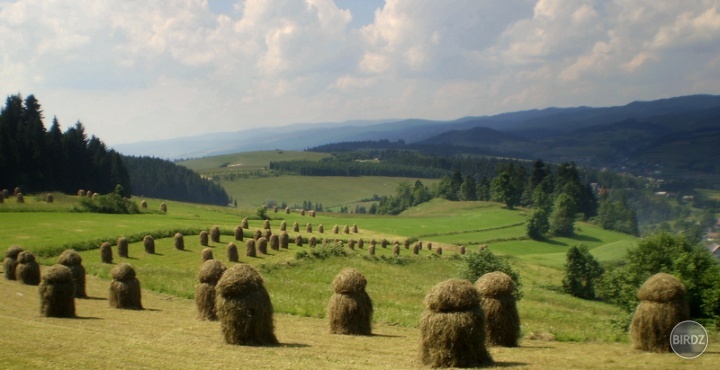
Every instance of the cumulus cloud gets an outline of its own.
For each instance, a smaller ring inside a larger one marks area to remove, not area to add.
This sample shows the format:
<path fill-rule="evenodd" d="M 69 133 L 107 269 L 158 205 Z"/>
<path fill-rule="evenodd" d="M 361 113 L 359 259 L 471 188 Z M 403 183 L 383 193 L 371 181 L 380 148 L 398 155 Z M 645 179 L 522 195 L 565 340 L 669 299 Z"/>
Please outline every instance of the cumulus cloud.
<path fill-rule="evenodd" d="M 245 0 L 219 11 L 205 0 L 157 1 L 117 1 L 0 0 L 0 83 L 6 95 L 19 92 L 37 95 L 49 115 L 57 115 L 66 127 L 81 118 L 89 131 L 112 143 L 192 135 L 213 131 L 228 131 L 301 122 L 413 117 L 444 119 L 547 106 L 606 105 L 692 93 L 720 93 L 720 79 L 716 72 L 720 63 L 720 7 L 715 0 L 664 1 L 592 0 L 470 0 L 449 2 L 401 0 L 378 2 L 373 18 L 356 27 L 353 2 L 326 0 Z"/>

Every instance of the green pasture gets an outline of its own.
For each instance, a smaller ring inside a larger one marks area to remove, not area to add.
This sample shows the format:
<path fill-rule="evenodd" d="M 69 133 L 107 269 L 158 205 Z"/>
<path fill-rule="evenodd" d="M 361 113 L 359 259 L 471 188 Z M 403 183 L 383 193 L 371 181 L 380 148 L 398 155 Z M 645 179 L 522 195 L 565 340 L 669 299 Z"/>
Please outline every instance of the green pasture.
<path fill-rule="evenodd" d="M 314 161 L 331 156 L 326 153 L 293 151 L 273 150 L 271 151 L 265 151 L 243 152 L 231 154 L 208 157 L 177 162 L 177 164 L 184 166 L 201 174 L 211 172 L 248 171 L 262 169 L 268 167 L 271 161 L 309 160 Z"/>

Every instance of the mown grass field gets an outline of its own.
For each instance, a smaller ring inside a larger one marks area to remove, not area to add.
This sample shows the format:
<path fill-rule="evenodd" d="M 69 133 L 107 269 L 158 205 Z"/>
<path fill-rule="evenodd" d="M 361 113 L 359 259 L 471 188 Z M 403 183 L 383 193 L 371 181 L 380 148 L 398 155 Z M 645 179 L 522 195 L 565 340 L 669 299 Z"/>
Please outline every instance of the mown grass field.
<path fill-rule="evenodd" d="M 520 226 L 526 213 L 522 210 L 509 211 L 494 203 L 433 201 L 396 217 L 327 214 L 322 212 L 315 217 L 269 212 L 272 230 L 277 230 L 282 219 L 287 222 L 292 241 L 295 235 L 342 240 L 363 238 L 365 250 L 343 248 L 342 256 L 312 257 L 313 253 L 327 249 L 294 246 L 254 258 L 244 257 L 244 243 L 233 240 L 232 233 L 243 217 L 254 217 L 254 209 L 204 206 L 167 201 L 167 215 L 156 211 L 162 200 L 148 199 L 149 210 L 139 215 L 105 215 L 70 212 L 78 198 L 59 196 L 54 204 L 43 203 L 40 197 L 28 197 L 24 205 L 6 201 L 0 208 L 0 237 L 7 245 L 18 244 L 43 256 L 40 261 L 45 265 L 54 264 L 58 252 L 69 247 L 88 250 L 81 252 L 91 283 L 91 300 L 78 300 L 80 320 L 40 319 L 36 289 L 5 280 L 1 285 L 3 321 L 13 323 L 5 328 L 14 336 L 0 336 L 0 356 L 11 359 L 8 368 L 72 367 L 103 368 L 114 362 L 116 367 L 177 368 L 223 367 L 239 362 L 256 368 L 414 368 L 418 332 L 416 326 L 423 307 L 422 298 L 438 282 L 457 276 L 463 259 L 455 250 L 462 243 L 471 251 L 480 244 L 488 244 L 491 251 L 508 257 L 523 281 L 524 298 L 518 304 L 524 337 L 532 333 L 551 333 L 557 341 L 541 342 L 524 339 L 518 349 L 493 348 L 492 353 L 502 366 L 538 368 L 603 368 L 636 367 L 673 368 L 706 364 L 718 355 L 709 353 L 694 362 L 684 361 L 673 354 L 652 355 L 631 351 L 622 323 L 628 316 L 618 308 L 604 303 L 578 300 L 560 292 L 565 251 L 569 245 L 586 244 L 603 261 L 619 260 L 634 242 L 632 237 L 599 229 L 591 225 L 578 224 L 576 237 L 539 242 L 523 239 Z M 207 230 L 217 224 L 223 232 L 220 243 L 210 243 L 216 258 L 228 264 L 224 251 L 228 242 L 237 243 L 242 262 L 254 265 L 262 272 L 276 312 L 276 325 L 282 346 L 269 348 L 239 348 L 222 344 L 217 323 L 197 322 L 192 300 L 200 258 L 199 230 Z M 350 338 L 328 335 L 324 316 L 332 279 L 343 267 L 353 267 L 365 274 L 375 307 L 374 321 L 376 337 Z M 101 263 L 97 248 L 104 240 L 114 244 L 119 236 L 135 235 L 128 259 L 115 257 L 115 262 L 133 263 L 144 290 L 146 311 L 128 312 L 108 309 L 106 299 L 110 265 Z M 391 247 L 383 250 L 378 243 L 383 239 L 403 241 L 408 238 L 434 243 L 433 251 L 424 249 L 417 257 L 403 247 L 400 257 L 392 257 Z M 171 235 L 180 230 L 185 233 L 186 251 L 174 250 L 172 238 L 156 238 L 156 255 L 145 254 L 139 240 L 144 234 Z M 91 347 L 78 353 L 68 353 L 74 342 L 65 337 L 81 337 Z M 358 225 L 359 234 L 331 234 L 332 226 Z M 367 247 L 371 238 L 378 241 L 376 256 L 368 256 Z M 246 235 L 261 227 L 261 220 L 251 219 Z M 305 224 L 312 222 L 314 233 L 305 232 Z M 301 226 L 298 234 L 290 229 L 295 221 Z M 317 233 L 318 224 L 325 226 L 325 234 Z M 445 250 L 441 257 L 434 252 L 438 246 Z M 20 359 L 15 353 L 29 354 Z"/>

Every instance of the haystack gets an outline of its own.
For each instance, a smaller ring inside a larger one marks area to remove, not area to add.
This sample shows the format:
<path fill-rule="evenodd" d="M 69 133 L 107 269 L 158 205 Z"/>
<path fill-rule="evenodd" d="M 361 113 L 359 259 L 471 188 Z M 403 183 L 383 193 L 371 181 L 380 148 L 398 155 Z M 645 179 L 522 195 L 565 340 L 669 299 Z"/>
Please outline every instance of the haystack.
<path fill-rule="evenodd" d="M 184 237 L 182 233 L 178 232 L 174 235 L 174 245 L 177 250 L 184 250 Z"/>
<path fill-rule="evenodd" d="M 295 239 L 295 245 L 299 247 L 303 245 L 303 239 L 301 235 L 297 235 Z"/>
<path fill-rule="evenodd" d="M 237 345 L 278 345 L 274 332 L 273 313 L 273 307 L 268 293 L 263 285 L 263 279 L 256 269 L 246 264 L 237 264 L 226 270 L 216 285 L 216 312 L 221 325 L 221 330 L 226 343 Z"/>
<path fill-rule="evenodd" d="M 429 249 L 429 251 L 433 249 L 433 246 L 431 242 L 428 242 L 426 245 L 428 251 Z"/>
<path fill-rule="evenodd" d="M 243 228 L 240 226 L 239 226 L 235 228 L 234 235 L 234 239 L 237 241 L 243 241 L 244 236 L 243 232 Z"/>
<path fill-rule="evenodd" d="M 386 249 L 389 244 L 389 241 L 386 239 L 384 237 L 381 241 L 381 247 L 384 249 Z"/>
<path fill-rule="evenodd" d="M 313 228 L 311 223 L 307 223 L 305 229 L 305 230 L 307 233 L 311 233 L 313 232 Z"/>
<path fill-rule="evenodd" d="M 353 224 L 352 228 L 352 232 L 354 233 L 358 233 L 358 228 L 356 224 Z"/>
<path fill-rule="evenodd" d="M 203 230 L 199 233 L 199 237 L 200 245 L 203 246 L 208 246 L 209 244 L 209 235 L 207 231 Z"/>
<path fill-rule="evenodd" d="M 271 229 L 263 229 L 262 237 L 269 241 L 270 237 L 271 237 L 272 233 Z"/>
<path fill-rule="evenodd" d="M 317 228 L 319 234 L 320 233 L 324 233 L 324 228 L 323 224 L 319 224 Z"/>
<path fill-rule="evenodd" d="M 147 201 L 146 200 L 142 200 L 141 203 L 141 208 L 143 209 L 147 209 L 148 207 Z M 80 194 L 79 196 L 81 196 Z"/>
<path fill-rule="evenodd" d="M 287 227 L 287 225 L 286 221 L 282 221 L 280 224 L 280 231 L 286 231 Z"/>
<path fill-rule="evenodd" d="M 334 225 L 334 227 L 332 229 L 332 233 L 334 234 L 338 234 L 339 230 L 339 229 L 338 225 Z"/>
<path fill-rule="evenodd" d="M 7 280 L 16 280 L 15 270 L 18 263 L 17 260 L 19 253 L 23 252 L 23 248 L 17 245 L 12 245 L 14 246 L 10 246 L 6 252 L 5 257 L 3 261 L 4 269 L 5 276 Z"/>
<path fill-rule="evenodd" d="M 256 257 L 257 253 L 256 250 L 255 239 L 248 239 L 246 243 L 246 256 L 249 257 Z"/>
<path fill-rule="evenodd" d="M 479 293 L 471 283 L 465 280 L 457 279 L 451 279 L 440 283 L 431 288 L 424 300 L 426 308 L 421 315 L 420 324 L 420 341 L 419 356 L 422 364 L 433 367 L 479 367 L 492 365 L 493 361 L 485 346 L 484 315 L 480 306 L 480 300 Z"/>
<path fill-rule="evenodd" d="M 358 244 L 357 242 L 358 249 L 363 249 L 364 247 L 364 241 L 361 237 L 359 240 L 358 238 Z"/>
<path fill-rule="evenodd" d="M 16 194 L 16 199 L 17 203 L 24 203 L 24 197 L 23 193 L 20 192 Z"/>
<path fill-rule="evenodd" d="M 464 246 L 460 246 L 458 251 L 460 255 L 464 255 L 466 252 L 466 248 Z"/>
<path fill-rule="evenodd" d="M 117 252 L 119 257 L 121 257 L 128 258 L 129 256 L 129 243 L 126 237 L 119 237 L 117 243 Z"/>
<path fill-rule="evenodd" d="M 293 231 L 295 232 L 299 232 L 299 224 L 296 222 L 294 222 L 293 225 Z"/>
<path fill-rule="evenodd" d="M 633 317 L 630 329 L 630 334 L 633 348 L 649 352 L 671 352 L 670 341 L 670 335 L 674 327 L 679 323 L 689 319 L 689 308 L 686 299 L 686 287 L 677 277 L 664 273 L 659 273 L 650 277 L 638 290 L 637 297 L 640 301 Z"/>
<path fill-rule="evenodd" d="M 266 255 L 267 253 L 267 239 L 263 237 L 261 237 L 256 241 L 257 251 L 261 254 Z"/>
<path fill-rule="evenodd" d="M 306 211 L 303 209 L 302 208 L 300 212 L 301 216 L 305 216 Z"/>
<path fill-rule="evenodd" d="M 515 283 L 511 277 L 503 272 L 498 271 L 488 273 L 482 276 L 475 282 L 475 286 L 480 295 L 480 301 L 481 307 L 485 315 L 485 326 L 488 344 L 509 347 L 517 347 L 520 334 L 520 321 L 515 299 L 513 295 L 515 288 Z"/>
<path fill-rule="evenodd" d="M 164 213 L 168 212 L 167 211 L 167 205 L 165 203 L 161 203 L 160 206 L 160 211 Z"/>
<path fill-rule="evenodd" d="M 375 255 L 375 244 L 370 244 L 370 246 L 368 248 L 368 255 Z"/>
<path fill-rule="evenodd" d="M 215 225 L 211 227 L 210 232 L 210 237 L 211 241 L 215 243 L 219 243 L 220 241 L 220 231 L 219 226 Z"/>
<path fill-rule="evenodd" d="M 147 235 L 143 237 L 143 242 L 144 248 L 146 253 L 151 254 L 155 254 L 155 246 L 154 239 L 151 235 Z"/>
<path fill-rule="evenodd" d="M 85 190 L 83 189 L 78 189 L 77 194 L 78 197 L 83 197 L 85 194 Z M 2 191 L 4 192 L 2 193 L 5 193 L 6 189 Z M 7 196 L 6 197 L 7 199 Z"/>
<path fill-rule="evenodd" d="M 349 226 L 348 225 L 344 225 L 343 229 L 343 233 L 345 234 L 349 234 L 350 232 Z"/>
<path fill-rule="evenodd" d="M 198 312 L 198 319 L 204 320 L 217 321 L 217 316 L 215 306 L 216 295 L 215 294 L 215 286 L 227 268 L 219 260 L 208 260 L 203 263 L 198 273 L 197 277 L 199 282 L 196 288 L 195 301 Z"/>
<path fill-rule="evenodd" d="M 45 199 L 47 203 L 53 203 L 54 201 L 54 195 L 51 193 L 49 193 L 47 194 Z"/>
<path fill-rule="evenodd" d="M 86 272 L 84 266 L 82 266 L 82 258 L 74 249 L 68 249 L 61 253 L 58 263 L 69 268 L 72 274 L 72 277 L 75 284 L 75 298 L 87 298 L 86 289 Z"/>
<path fill-rule="evenodd" d="M 136 276 L 134 268 L 129 263 L 120 263 L 111 270 L 112 280 L 109 289 L 109 303 L 110 307 L 122 309 L 129 309 L 142 310 L 141 295 L 141 288 L 140 283 Z"/>
<path fill-rule="evenodd" d="M 334 293 L 331 297 L 327 309 L 327 314 L 329 321 L 330 333 L 334 334 L 357 335 L 371 335 L 371 327 L 373 311 L 373 306 L 372 301 L 365 290 L 367 284 L 367 280 L 362 274 L 355 270 L 350 268 L 346 268 L 339 273 L 333 280 L 333 287 Z"/>
<path fill-rule="evenodd" d="M 262 231 L 258 229 L 254 231 L 253 235 L 253 239 L 258 240 L 259 238 L 263 236 Z"/>
<path fill-rule="evenodd" d="M 241 225 L 240 226 L 244 229 L 248 229 L 249 227 L 248 219 L 247 218 L 243 218 L 241 221 Z"/>
<path fill-rule="evenodd" d="M 213 258 L 213 253 L 211 248 L 207 247 L 201 250 L 201 259 L 203 262 L 214 259 Z"/>
<path fill-rule="evenodd" d="M 282 232 L 279 237 L 280 241 L 280 248 L 287 249 L 289 248 L 289 236 L 286 232 Z"/>
<path fill-rule="evenodd" d="M 438 255 L 442 255 L 443 251 L 442 247 L 437 247 L 435 253 Z"/>
<path fill-rule="evenodd" d="M 15 275 L 17 280 L 22 283 L 28 285 L 33 285 L 37 286 L 40 282 L 40 269 L 39 265 L 36 261 L 33 253 L 29 251 L 24 251 L 19 253 L 17 260 L 17 265 L 15 269 Z"/>
<path fill-rule="evenodd" d="M 317 240 L 315 236 L 311 236 L 308 240 L 308 245 L 311 247 L 315 247 L 317 244 Z"/>
<path fill-rule="evenodd" d="M 400 246 L 399 244 L 395 244 L 393 248 L 393 255 L 395 256 L 399 256 L 400 254 Z"/>
<path fill-rule="evenodd" d="M 421 248 L 420 248 L 419 244 L 415 244 L 413 247 L 412 253 L 415 255 L 418 255 Z"/>
<path fill-rule="evenodd" d="M 285 213 L 288 214 L 290 214 L 290 208 L 288 207 L 285 208 Z"/>
<path fill-rule="evenodd" d="M 75 317 L 75 285 L 73 279 L 73 275 L 69 267 L 57 264 L 46 270 L 42 277 L 40 284 L 38 288 L 40 299 L 40 315 L 46 317 L 51 317 L 70 318 Z"/>
<path fill-rule="evenodd" d="M 279 236 L 276 234 L 271 234 L 269 240 L 269 246 L 271 250 L 275 250 L 275 251 L 279 250 L 280 246 Z"/>
<path fill-rule="evenodd" d="M 403 243 L 405 249 L 409 249 L 410 245 L 410 241 L 409 239 L 405 239 Z"/>
<path fill-rule="evenodd" d="M 112 245 L 108 242 L 103 242 L 99 248 L 100 252 L 101 262 L 103 263 L 112 264 L 113 262 L 113 256 L 111 246 Z"/>
<path fill-rule="evenodd" d="M 226 255 L 229 262 L 238 262 L 239 260 L 239 256 L 237 247 L 234 243 L 230 242 L 227 246 L 226 251 Z"/>
<path fill-rule="evenodd" d="M 350 250 L 354 250 L 355 248 L 356 241 L 353 239 L 349 239 L 348 242 L 348 247 Z"/>
<path fill-rule="evenodd" d="M 270 221 L 268 220 L 264 220 L 263 223 L 263 229 L 271 229 Z"/>

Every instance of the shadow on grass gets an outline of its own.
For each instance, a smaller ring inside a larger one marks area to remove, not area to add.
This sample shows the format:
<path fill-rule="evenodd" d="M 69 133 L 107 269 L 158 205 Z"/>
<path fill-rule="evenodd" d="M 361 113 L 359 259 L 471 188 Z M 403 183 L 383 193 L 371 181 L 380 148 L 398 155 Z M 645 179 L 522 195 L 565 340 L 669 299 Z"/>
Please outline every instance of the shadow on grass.
<path fill-rule="evenodd" d="M 84 298 L 79 298 L 77 299 L 88 300 L 98 300 L 96 301 L 105 300 L 109 299 L 106 297 L 93 297 L 89 296 Z"/>
<path fill-rule="evenodd" d="M 405 336 L 396 335 L 380 334 L 376 334 L 374 333 L 370 335 L 373 337 L 391 338 L 404 338 Z"/>
<path fill-rule="evenodd" d="M 493 365 L 493 367 L 506 368 L 510 367 L 514 367 L 529 366 L 527 363 L 517 362 L 511 362 L 507 361 L 499 362 L 501 361 L 496 361 Z"/>
<path fill-rule="evenodd" d="M 102 318 L 96 317 L 87 317 L 77 316 L 72 318 L 72 319 L 79 320 L 102 320 Z"/>
<path fill-rule="evenodd" d="M 570 239 L 578 241 L 593 242 L 600 242 L 601 240 L 597 238 L 591 236 L 574 234 L 574 235 L 567 237 Z"/>
<path fill-rule="evenodd" d="M 311 346 L 307 344 L 297 343 L 280 343 L 279 347 L 294 348 L 307 348 L 311 347 Z"/>

